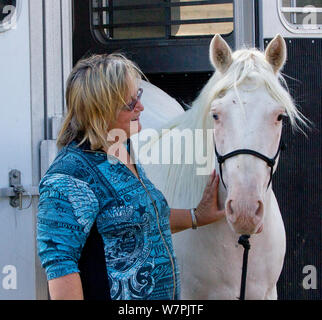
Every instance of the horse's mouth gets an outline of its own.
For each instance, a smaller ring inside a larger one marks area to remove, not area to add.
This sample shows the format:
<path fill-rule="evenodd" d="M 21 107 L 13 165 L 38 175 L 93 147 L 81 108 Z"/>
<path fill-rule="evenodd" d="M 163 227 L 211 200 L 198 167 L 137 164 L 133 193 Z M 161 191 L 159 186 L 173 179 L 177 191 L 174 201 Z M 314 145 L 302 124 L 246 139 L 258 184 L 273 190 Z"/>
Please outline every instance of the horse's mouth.
<path fill-rule="evenodd" d="M 260 225 L 254 226 L 256 225 L 251 226 L 247 225 L 241 225 L 237 223 L 232 223 L 228 218 L 228 223 L 233 231 L 238 234 L 250 234 L 248 235 L 260 234 L 263 230 L 263 223 L 258 224 Z"/>
<path fill-rule="evenodd" d="M 256 232 L 256 234 L 258 234 L 262 232 L 263 230 L 263 225 L 262 223 Z"/>

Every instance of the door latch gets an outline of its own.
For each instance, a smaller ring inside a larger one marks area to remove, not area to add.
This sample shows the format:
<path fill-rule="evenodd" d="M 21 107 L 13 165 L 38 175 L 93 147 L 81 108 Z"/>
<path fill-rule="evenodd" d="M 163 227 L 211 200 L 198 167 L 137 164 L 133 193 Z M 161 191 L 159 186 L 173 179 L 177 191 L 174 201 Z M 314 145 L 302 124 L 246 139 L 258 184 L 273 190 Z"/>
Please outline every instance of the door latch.
<path fill-rule="evenodd" d="M 19 207 L 19 210 L 22 210 L 22 198 L 23 194 L 25 191 L 22 185 L 21 184 L 21 172 L 18 170 L 14 169 L 9 172 L 9 183 L 10 187 L 12 187 L 15 194 L 15 196 L 10 197 L 10 205 L 15 208 Z"/>
<path fill-rule="evenodd" d="M 39 195 L 38 187 L 23 187 L 21 183 L 21 172 L 18 170 L 14 169 L 9 172 L 9 188 L 1 188 L 0 191 L 0 197 L 9 197 L 10 199 L 9 203 L 13 208 L 17 208 L 20 210 L 27 209 L 31 206 L 32 200 L 32 196 L 37 195 Z M 23 206 L 23 197 L 26 196 L 29 198 L 29 202 L 28 206 L 24 207 Z"/>

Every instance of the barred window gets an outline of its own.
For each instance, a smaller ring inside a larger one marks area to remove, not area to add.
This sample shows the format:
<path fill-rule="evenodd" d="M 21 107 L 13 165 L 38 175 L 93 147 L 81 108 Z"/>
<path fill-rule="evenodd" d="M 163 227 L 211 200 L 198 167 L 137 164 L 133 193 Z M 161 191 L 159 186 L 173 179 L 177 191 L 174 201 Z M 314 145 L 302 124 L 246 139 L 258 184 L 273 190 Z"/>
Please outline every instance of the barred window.
<path fill-rule="evenodd" d="M 91 26 L 97 39 L 103 42 L 118 40 L 161 39 L 173 39 L 214 35 L 215 33 L 228 34 L 233 31 L 233 0 L 203 0 L 199 1 L 185 0 L 97 0 L 91 0 Z"/>
<path fill-rule="evenodd" d="M 289 30 L 296 32 L 322 32 L 322 0 L 279 0 L 279 8 L 283 23 L 284 23 Z"/>

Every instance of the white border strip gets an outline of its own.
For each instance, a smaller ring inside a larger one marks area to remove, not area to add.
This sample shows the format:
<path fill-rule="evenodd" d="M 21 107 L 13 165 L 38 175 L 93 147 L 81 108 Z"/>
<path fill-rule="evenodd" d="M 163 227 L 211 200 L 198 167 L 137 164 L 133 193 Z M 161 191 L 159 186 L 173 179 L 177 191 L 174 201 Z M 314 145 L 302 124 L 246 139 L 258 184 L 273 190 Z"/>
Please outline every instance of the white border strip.
<path fill-rule="evenodd" d="M 282 7 L 281 10 L 282 12 L 289 13 L 322 13 L 322 8 L 310 7 L 296 7 L 298 8 L 290 7 Z"/>

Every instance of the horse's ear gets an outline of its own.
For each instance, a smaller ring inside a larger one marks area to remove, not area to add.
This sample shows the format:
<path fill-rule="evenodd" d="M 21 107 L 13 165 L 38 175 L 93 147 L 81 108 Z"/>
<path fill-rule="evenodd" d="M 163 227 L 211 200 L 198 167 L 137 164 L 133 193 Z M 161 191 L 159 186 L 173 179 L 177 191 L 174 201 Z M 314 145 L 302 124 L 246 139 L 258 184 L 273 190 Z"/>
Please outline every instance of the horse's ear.
<path fill-rule="evenodd" d="M 282 36 L 278 34 L 275 37 L 269 44 L 265 51 L 265 55 L 266 59 L 271 65 L 272 66 L 275 73 L 277 73 L 284 65 L 286 61 L 287 55 L 287 49 L 285 41 Z"/>
<path fill-rule="evenodd" d="M 210 46 L 210 60 L 212 64 L 216 69 L 222 73 L 225 73 L 231 64 L 233 60 L 232 59 L 232 52 L 229 46 L 223 38 L 218 34 L 216 34 L 212 40 Z"/>

